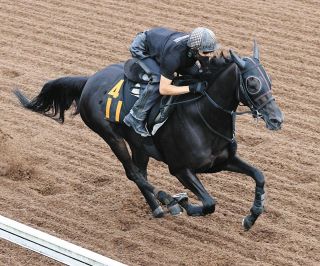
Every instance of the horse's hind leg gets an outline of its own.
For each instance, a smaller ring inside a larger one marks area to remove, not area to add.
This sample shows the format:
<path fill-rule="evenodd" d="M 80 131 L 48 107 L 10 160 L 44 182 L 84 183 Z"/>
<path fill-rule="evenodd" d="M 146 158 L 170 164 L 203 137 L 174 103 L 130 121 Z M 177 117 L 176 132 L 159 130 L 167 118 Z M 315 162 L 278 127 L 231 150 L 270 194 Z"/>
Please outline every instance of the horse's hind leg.
<path fill-rule="evenodd" d="M 141 173 L 147 181 L 147 166 L 149 161 L 149 157 L 145 152 L 140 149 L 136 148 L 132 145 L 130 145 L 130 148 L 132 152 L 132 159 L 134 163 L 139 169 Z"/>
<path fill-rule="evenodd" d="M 145 178 L 138 167 L 134 164 L 130 156 L 124 141 L 121 137 L 118 136 L 113 133 L 108 132 L 108 135 L 101 135 L 108 144 L 122 164 L 125 170 L 127 177 L 131 180 L 135 182 L 142 193 L 153 212 L 156 217 L 160 217 L 163 216 L 163 211 L 160 207 L 156 200 L 157 198 L 162 204 L 166 205 L 171 214 L 174 215 L 181 213 L 181 209 L 179 205 L 174 198 L 173 199 L 170 195 L 163 191 L 160 191 L 151 185 Z"/>
<path fill-rule="evenodd" d="M 129 153 L 126 145 L 123 138 L 116 133 L 116 127 L 119 125 L 114 125 L 102 118 L 99 118 L 88 120 L 85 115 L 82 115 L 83 120 L 88 126 L 105 140 L 124 167 L 127 177 L 134 182 L 135 182 L 138 187 L 145 197 L 152 210 L 157 217 L 160 217 L 162 214 L 160 209 L 156 210 L 159 205 L 156 205 L 156 199 L 167 206 L 171 214 L 175 215 L 180 213 L 181 211 L 179 204 L 168 194 L 164 191 L 160 191 L 150 184 L 144 177 L 137 166 L 133 162 Z M 152 208 L 157 207 L 154 209 Z"/>
<path fill-rule="evenodd" d="M 155 196 L 151 193 L 155 193 L 155 189 L 152 185 L 148 183 L 139 169 L 133 162 L 129 153 L 126 145 L 122 137 L 115 134 L 114 131 L 110 130 L 103 129 L 96 132 L 105 140 L 119 160 L 122 164 L 125 170 L 127 176 L 130 180 L 135 182 L 144 196 L 145 196 L 148 203 L 150 198 Z M 153 206 L 150 206 L 153 212 L 154 211 Z M 152 194 L 152 196 L 149 195 Z"/>
<path fill-rule="evenodd" d="M 149 156 L 144 152 L 140 149 L 134 148 L 136 147 L 131 146 L 132 156 L 133 163 L 137 166 L 140 172 L 144 177 L 147 181 L 147 167 L 149 160 Z M 148 191 L 142 190 L 141 191 L 150 207 L 153 213 L 154 217 L 158 218 L 164 216 L 164 212 L 162 208 L 159 204 L 154 195 Z"/>

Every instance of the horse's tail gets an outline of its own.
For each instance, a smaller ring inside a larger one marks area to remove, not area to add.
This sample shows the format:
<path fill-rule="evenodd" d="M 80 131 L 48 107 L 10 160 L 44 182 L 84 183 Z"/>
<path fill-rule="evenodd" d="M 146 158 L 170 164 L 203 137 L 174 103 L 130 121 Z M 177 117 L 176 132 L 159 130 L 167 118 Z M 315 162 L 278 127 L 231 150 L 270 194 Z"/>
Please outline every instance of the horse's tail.
<path fill-rule="evenodd" d="M 17 97 L 22 105 L 26 108 L 39 113 L 43 114 L 52 118 L 56 120 L 61 123 L 65 122 L 64 121 L 64 115 L 65 111 L 69 109 L 73 102 L 76 106 L 76 111 L 72 114 L 76 116 L 79 112 L 79 100 L 84 87 L 89 77 L 63 77 L 58 79 L 47 82 L 43 87 L 39 95 L 34 98 L 30 100 L 19 90 L 15 90 L 14 93 Z"/>

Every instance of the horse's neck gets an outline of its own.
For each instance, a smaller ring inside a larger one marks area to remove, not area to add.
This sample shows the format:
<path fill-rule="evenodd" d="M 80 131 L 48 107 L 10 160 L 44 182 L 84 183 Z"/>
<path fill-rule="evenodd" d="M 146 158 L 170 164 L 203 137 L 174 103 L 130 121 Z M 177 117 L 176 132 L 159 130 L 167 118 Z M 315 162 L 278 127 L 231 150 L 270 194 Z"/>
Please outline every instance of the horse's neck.
<path fill-rule="evenodd" d="M 232 130 L 232 116 L 216 108 L 204 95 L 201 99 L 191 104 L 186 104 L 178 105 L 177 112 L 175 112 L 178 118 L 177 120 L 183 119 L 185 123 L 190 124 L 194 123 L 198 125 L 200 122 L 201 126 L 203 123 L 198 121 L 204 120 L 210 124 L 213 128 L 221 127 L 222 131 L 228 130 Z M 226 110 L 231 111 L 236 109 L 239 103 L 236 96 L 237 90 L 237 86 L 239 86 L 239 72 L 237 67 L 235 64 L 231 64 L 222 72 L 220 76 L 213 81 L 207 92 L 210 98 L 220 106 Z M 191 95 L 185 95 L 187 101 Z"/>
<path fill-rule="evenodd" d="M 194 115 L 197 116 L 197 123 L 202 120 L 203 128 L 204 132 L 206 132 L 210 138 L 216 138 L 221 139 L 221 135 L 225 138 L 232 139 L 233 135 L 233 122 L 231 114 L 223 111 L 218 108 L 205 96 L 197 103 L 198 107 L 198 113 Z M 239 86 L 239 75 L 237 66 L 235 64 L 231 64 L 213 83 L 209 88 L 207 92 L 209 96 L 214 102 L 227 111 L 231 111 L 236 109 L 239 103 L 236 94 L 237 90 L 237 86 Z M 220 145 L 224 145 L 224 142 L 220 142 L 219 141 Z M 219 149 L 219 145 L 214 148 Z"/>
<path fill-rule="evenodd" d="M 239 103 L 237 96 L 237 89 L 239 85 L 239 70 L 235 63 L 229 65 L 213 83 L 209 88 L 207 92 L 210 97 L 218 104 L 223 108 L 230 111 L 236 109 Z M 204 105 L 204 109 L 209 109 L 208 103 L 210 105 L 209 101 L 205 101 Z"/>

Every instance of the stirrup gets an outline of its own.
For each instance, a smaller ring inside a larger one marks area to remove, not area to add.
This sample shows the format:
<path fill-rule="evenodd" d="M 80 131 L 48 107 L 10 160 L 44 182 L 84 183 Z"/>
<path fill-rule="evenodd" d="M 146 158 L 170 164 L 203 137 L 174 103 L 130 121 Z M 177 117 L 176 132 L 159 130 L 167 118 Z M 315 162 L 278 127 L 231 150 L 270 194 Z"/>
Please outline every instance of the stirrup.
<path fill-rule="evenodd" d="M 172 196 L 175 200 L 179 203 L 183 201 L 188 200 L 188 196 L 186 192 L 181 192 L 183 193 L 179 193 Z"/>

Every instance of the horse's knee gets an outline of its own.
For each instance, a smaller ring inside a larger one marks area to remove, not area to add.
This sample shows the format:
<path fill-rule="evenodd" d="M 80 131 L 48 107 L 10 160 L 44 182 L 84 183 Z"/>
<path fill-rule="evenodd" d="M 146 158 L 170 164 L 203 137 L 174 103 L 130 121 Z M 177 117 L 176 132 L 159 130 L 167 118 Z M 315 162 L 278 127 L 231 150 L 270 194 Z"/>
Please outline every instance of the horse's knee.
<path fill-rule="evenodd" d="M 264 187 L 265 182 L 265 178 L 263 174 L 260 170 L 256 169 L 255 169 L 253 173 L 254 178 L 257 186 L 260 187 Z"/>
<path fill-rule="evenodd" d="M 211 198 L 206 199 L 203 203 L 203 213 L 204 215 L 212 213 L 215 211 L 215 205 L 216 203 L 214 199 L 210 197 Z"/>

